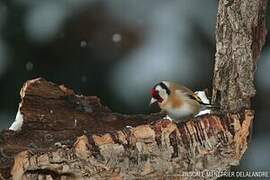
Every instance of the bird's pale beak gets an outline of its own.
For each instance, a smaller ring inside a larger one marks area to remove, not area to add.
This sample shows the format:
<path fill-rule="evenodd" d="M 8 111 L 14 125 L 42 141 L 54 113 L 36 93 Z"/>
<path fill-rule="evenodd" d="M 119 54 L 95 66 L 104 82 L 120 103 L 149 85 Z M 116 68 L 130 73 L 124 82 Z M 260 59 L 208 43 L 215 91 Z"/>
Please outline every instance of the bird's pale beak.
<path fill-rule="evenodd" d="M 149 104 L 150 106 L 154 103 L 158 101 L 157 100 L 153 98 L 151 98 L 151 100 Z"/>

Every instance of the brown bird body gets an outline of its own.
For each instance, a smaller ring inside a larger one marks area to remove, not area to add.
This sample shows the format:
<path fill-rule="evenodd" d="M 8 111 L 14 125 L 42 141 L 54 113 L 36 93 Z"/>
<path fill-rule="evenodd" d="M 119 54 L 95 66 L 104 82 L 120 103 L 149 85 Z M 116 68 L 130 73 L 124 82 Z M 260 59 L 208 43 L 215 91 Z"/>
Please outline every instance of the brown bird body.
<path fill-rule="evenodd" d="M 159 107 L 167 113 L 169 117 L 177 121 L 180 121 L 188 117 L 191 117 L 196 115 L 203 109 L 207 106 L 211 105 L 203 103 L 201 99 L 192 91 L 186 87 L 176 83 L 167 81 L 162 81 L 154 86 L 152 90 L 152 98 L 150 103 L 158 102 Z"/>

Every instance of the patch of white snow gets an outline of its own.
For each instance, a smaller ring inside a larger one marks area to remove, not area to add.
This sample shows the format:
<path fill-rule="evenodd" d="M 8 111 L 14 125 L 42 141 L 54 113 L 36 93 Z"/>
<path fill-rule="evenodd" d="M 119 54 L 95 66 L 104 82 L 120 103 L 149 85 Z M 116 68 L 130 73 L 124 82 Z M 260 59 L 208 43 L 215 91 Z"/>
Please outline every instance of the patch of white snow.
<path fill-rule="evenodd" d="M 20 113 L 20 109 L 19 107 L 15 120 L 9 128 L 9 130 L 18 131 L 20 131 L 23 124 L 23 116 L 21 112 Z"/>

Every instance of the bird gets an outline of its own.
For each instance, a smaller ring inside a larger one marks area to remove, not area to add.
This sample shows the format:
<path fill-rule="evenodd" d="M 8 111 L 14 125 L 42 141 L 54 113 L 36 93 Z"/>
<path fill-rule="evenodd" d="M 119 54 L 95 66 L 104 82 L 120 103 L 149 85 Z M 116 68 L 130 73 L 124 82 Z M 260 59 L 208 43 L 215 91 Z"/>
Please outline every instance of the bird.
<path fill-rule="evenodd" d="M 169 117 L 177 122 L 185 121 L 188 118 L 196 116 L 199 112 L 204 110 L 208 108 L 212 108 L 215 107 L 208 102 L 208 103 L 203 102 L 201 98 L 198 95 L 188 88 L 180 84 L 174 82 L 166 81 L 162 81 L 158 83 L 152 88 L 151 95 L 150 105 L 157 103 L 162 111 L 165 111 L 166 113 Z"/>

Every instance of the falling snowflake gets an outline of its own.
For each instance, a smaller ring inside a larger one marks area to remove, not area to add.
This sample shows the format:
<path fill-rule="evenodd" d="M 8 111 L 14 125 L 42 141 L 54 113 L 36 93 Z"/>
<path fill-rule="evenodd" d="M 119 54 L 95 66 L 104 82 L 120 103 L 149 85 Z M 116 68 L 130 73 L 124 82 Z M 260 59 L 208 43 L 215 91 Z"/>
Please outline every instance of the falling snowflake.
<path fill-rule="evenodd" d="M 85 48 L 87 45 L 87 41 L 83 40 L 81 41 L 80 42 L 80 47 Z"/>
<path fill-rule="evenodd" d="M 26 70 L 28 71 L 32 71 L 34 66 L 32 62 L 30 61 L 28 61 L 25 66 Z"/>
<path fill-rule="evenodd" d="M 86 82 L 87 80 L 87 75 L 86 77 L 85 75 L 81 77 L 81 81 L 83 82 Z"/>
<path fill-rule="evenodd" d="M 113 34 L 112 37 L 112 41 L 116 43 L 120 42 L 122 39 L 122 38 L 121 34 L 115 33 L 117 34 Z"/>

